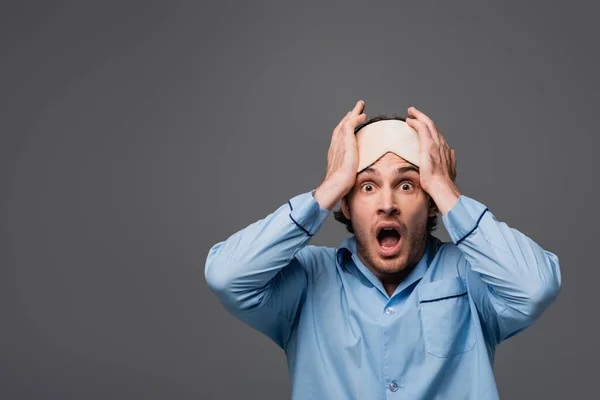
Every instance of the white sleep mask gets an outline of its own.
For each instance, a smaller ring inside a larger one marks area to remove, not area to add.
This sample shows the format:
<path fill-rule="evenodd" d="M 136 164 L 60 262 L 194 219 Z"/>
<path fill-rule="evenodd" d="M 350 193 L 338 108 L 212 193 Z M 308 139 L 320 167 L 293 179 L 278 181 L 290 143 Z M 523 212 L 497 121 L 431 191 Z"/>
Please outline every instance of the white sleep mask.
<path fill-rule="evenodd" d="M 371 165 L 388 152 L 392 152 L 414 165 L 419 167 L 419 158 L 420 144 L 418 132 L 403 121 L 399 120 L 382 120 L 367 125 L 359 130 L 356 134 L 356 138 L 358 150 L 358 166 L 357 173 Z"/>

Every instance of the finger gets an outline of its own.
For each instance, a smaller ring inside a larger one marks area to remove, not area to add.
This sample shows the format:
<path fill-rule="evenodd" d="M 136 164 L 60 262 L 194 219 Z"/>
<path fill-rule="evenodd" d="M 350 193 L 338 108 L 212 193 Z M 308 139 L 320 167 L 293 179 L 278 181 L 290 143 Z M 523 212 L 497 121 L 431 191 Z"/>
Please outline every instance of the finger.
<path fill-rule="evenodd" d="M 441 135 L 434 122 L 427 115 L 413 107 L 409 107 L 408 110 L 409 114 L 418 120 L 422 122 L 427 125 L 431 133 L 432 139 L 435 143 L 439 145 L 441 141 L 440 138 Z"/>
<path fill-rule="evenodd" d="M 364 111 L 365 104 L 363 100 L 359 100 L 355 105 L 353 109 L 346 114 L 334 129 L 334 134 L 338 131 L 339 131 L 346 121 L 350 115 L 358 115 L 363 109 Z"/>
<path fill-rule="evenodd" d="M 350 115 L 344 124 L 348 126 L 349 130 L 350 128 L 354 133 L 354 130 L 358 125 L 366 120 L 366 113 L 362 113 L 358 115 Z"/>
<path fill-rule="evenodd" d="M 359 100 L 353 109 L 348 117 L 345 122 L 354 132 L 355 127 L 366 119 L 366 114 L 361 112 L 365 109 L 365 103 L 363 100 Z"/>
<path fill-rule="evenodd" d="M 338 124 L 334 129 L 333 133 L 334 135 L 339 131 L 346 121 L 352 112 L 353 111 L 348 111 L 346 115 L 342 118 Z"/>
<path fill-rule="evenodd" d="M 449 176 L 452 181 L 454 181 L 455 175 L 455 171 L 454 166 L 455 162 L 454 162 L 452 150 L 451 149 L 446 151 L 448 161 L 447 166 L 448 164 L 448 170 Z"/>
<path fill-rule="evenodd" d="M 432 142 L 433 140 L 429 131 L 428 127 L 422 122 L 416 119 L 412 118 L 406 118 L 406 123 L 418 132 L 421 145 L 421 148 L 425 149 L 425 145 Z"/>
<path fill-rule="evenodd" d="M 457 164 L 455 154 L 455 150 L 453 149 L 451 149 L 451 155 L 453 170 L 453 182 L 456 178 L 457 174 Z"/>
<path fill-rule="evenodd" d="M 436 128 L 435 124 L 431 118 L 430 118 L 424 113 L 418 110 L 414 107 L 409 107 L 408 110 L 410 115 L 426 124 L 432 130 L 433 130 L 437 131 L 437 126 Z"/>
<path fill-rule="evenodd" d="M 448 178 L 453 182 L 454 182 L 456 175 L 454 164 L 454 161 L 452 156 L 452 152 L 449 150 L 444 149 L 443 151 L 442 149 L 443 157 L 443 162 L 446 167 L 447 175 L 448 173 Z"/>
<path fill-rule="evenodd" d="M 363 100 L 359 100 L 356 104 L 352 111 L 353 116 L 354 115 L 358 115 L 361 114 L 364 109 L 365 105 L 365 103 Z"/>

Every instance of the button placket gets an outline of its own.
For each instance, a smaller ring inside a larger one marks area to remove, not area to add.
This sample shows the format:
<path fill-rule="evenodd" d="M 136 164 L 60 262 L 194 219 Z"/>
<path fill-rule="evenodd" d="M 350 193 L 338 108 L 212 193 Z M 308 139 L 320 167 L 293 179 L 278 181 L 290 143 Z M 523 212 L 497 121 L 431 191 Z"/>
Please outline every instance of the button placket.
<path fill-rule="evenodd" d="M 388 391 L 394 393 L 399 390 L 399 386 L 397 382 L 392 379 L 397 378 L 394 374 L 390 374 L 389 356 L 388 352 L 391 350 L 390 345 L 390 336 L 388 330 L 390 330 L 395 319 L 390 316 L 396 314 L 397 310 L 393 307 L 389 305 L 393 302 L 390 301 L 383 310 L 383 334 L 384 358 L 384 378 L 386 383 L 385 386 Z"/>

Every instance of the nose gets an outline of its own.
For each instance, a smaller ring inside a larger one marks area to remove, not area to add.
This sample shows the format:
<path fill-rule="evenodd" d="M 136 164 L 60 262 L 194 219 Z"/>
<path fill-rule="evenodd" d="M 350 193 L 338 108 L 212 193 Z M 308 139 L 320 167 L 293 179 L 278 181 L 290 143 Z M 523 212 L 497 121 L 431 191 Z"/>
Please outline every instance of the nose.
<path fill-rule="evenodd" d="M 393 188 L 392 190 L 387 188 L 380 191 L 380 203 L 379 212 L 388 215 L 395 215 L 399 213 L 399 210 L 397 206 Z"/>

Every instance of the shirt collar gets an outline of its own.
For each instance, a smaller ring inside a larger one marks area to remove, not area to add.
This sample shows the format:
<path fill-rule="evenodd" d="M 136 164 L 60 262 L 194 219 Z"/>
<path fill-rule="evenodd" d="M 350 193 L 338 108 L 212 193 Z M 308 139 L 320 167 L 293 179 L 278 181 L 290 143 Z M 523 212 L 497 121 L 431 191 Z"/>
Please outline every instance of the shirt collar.
<path fill-rule="evenodd" d="M 373 272 L 365 266 L 357 256 L 356 237 L 353 235 L 344 240 L 336 252 L 336 259 L 339 266 L 343 269 L 348 269 L 352 268 L 358 270 L 363 277 L 374 286 L 378 288 L 386 297 L 388 296 L 381 282 Z M 425 274 L 430 263 L 438 249 L 441 242 L 436 238 L 428 234 L 427 239 L 426 248 L 422 258 L 415 267 L 403 281 L 399 285 L 391 297 L 396 295 L 422 278 Z M 348 262 L 352 259 L 353 263 Z"/>

